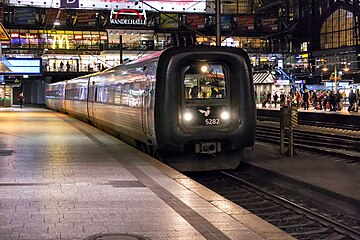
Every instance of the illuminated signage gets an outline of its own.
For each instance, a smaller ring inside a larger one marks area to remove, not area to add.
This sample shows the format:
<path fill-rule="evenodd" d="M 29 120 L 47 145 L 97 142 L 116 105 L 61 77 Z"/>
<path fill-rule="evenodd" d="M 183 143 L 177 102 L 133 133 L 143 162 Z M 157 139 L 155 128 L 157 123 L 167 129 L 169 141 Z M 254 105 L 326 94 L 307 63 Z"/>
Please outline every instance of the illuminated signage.
<path fill-rule="evenodd" d="M 289 80 L 274 80 L 274 85 L 289 85 Z"/>
<path fill-rule="evenodd" d="M 110 17 L 110 22 L 111 24 L 124 25 L 146 25 L 147 21 L 147 17 L 144 9 L 141 13 L 135 10 L 131 9 L 123 9 L 117 12 L 116 12 L 112 9 Z"/>
<path fill-rule="evenodd" d="M 305 80 L 295 80 L 294 83 L 297 84 L 305 84 Z"/>
<path fill-rule="evenodd" d="M 64 49 L 62 48 L 69 49 L 70 45 L 69 44 L 69 40 L 67 35 L 62 35 L 56 34 L 58 35 L 54 35 L 53 44 L 52 48 L 54 49 L 58 46 L 59 49 Z"/>
<path fill-rule="evenodd" d="M 41 74 L 41 59 L 33 58 L 30 59 L 26 58 L 7 58 L 11 72 L 8 72 L 4 75 L 37 75 Z"/>
<path fill-rule="evenodd" d="M 79 0 L 60 0 L 60 7 L 63 8 L 79 8 Z"/>

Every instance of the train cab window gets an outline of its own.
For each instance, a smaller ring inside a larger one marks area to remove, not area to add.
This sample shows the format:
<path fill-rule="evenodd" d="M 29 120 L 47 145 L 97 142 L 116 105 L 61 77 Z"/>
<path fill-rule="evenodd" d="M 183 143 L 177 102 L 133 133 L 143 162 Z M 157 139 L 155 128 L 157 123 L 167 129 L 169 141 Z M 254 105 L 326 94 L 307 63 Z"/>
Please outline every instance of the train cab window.
<path fill-rule="evenodd" d="M 184 67 L 183 71 L 184 73 L 184 93 L 185 99 L 213 99 L 218 98 L 222 99 L 226 98 L 226 79 L 225 70 L 224 66 L 220 64 L 210 63 L 194 63 Z"/>

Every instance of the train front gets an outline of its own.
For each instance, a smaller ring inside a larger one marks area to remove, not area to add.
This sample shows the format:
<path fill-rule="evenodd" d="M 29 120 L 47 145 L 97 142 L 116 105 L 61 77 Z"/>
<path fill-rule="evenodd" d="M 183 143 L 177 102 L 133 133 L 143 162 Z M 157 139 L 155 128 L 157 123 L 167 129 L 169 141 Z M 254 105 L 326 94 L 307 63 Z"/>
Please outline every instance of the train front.
<path fill-rule="evenodd" d="M 218 47 L 187 47 L 173 48 L 165 51 L 160 57 L 157 72 L 155 116 L 158 152 L 162 160 L 180 171 L 198 171 L 236 168 L 242 159 L 244 148 L 254 146 L 256 123 L 256 112 L 252 76 L 249 58 L 243 50 L 234 48 Z"/>

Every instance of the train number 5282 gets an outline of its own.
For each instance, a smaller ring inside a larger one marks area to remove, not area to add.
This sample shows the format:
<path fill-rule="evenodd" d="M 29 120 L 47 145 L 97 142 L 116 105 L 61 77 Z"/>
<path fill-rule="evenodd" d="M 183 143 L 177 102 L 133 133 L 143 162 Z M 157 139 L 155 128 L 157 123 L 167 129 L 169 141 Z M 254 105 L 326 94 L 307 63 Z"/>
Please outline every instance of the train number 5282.
<path fill-rule="evenodd" d="M 220 123 L 220 119 L 205 119 L 205 125 L 219 125 Z"/>

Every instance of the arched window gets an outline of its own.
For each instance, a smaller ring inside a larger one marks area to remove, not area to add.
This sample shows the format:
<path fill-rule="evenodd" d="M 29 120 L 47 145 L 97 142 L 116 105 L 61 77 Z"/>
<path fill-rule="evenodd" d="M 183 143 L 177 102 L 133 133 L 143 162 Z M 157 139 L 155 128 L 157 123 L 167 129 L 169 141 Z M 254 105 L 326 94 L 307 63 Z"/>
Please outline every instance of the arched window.
<path fill-rule="evenodd" d="M 320 39 L 320 45 L 322 49 L 336 48 L 346 46 L 352 46 L 356 44 L 355 23 L 355 17 L 353 13 L 342 8 L 336 10 L 333 14 L 329 16 L 323 24 L 321 28 Z"/>

